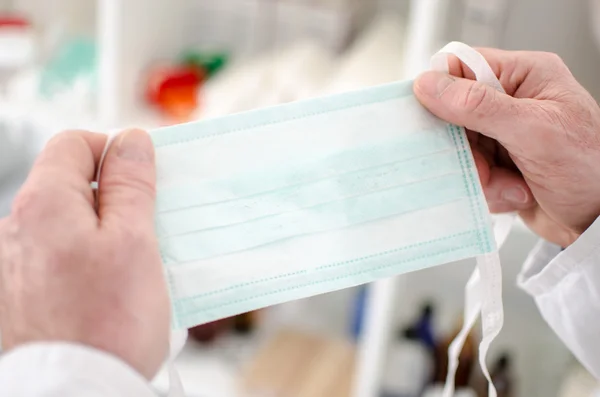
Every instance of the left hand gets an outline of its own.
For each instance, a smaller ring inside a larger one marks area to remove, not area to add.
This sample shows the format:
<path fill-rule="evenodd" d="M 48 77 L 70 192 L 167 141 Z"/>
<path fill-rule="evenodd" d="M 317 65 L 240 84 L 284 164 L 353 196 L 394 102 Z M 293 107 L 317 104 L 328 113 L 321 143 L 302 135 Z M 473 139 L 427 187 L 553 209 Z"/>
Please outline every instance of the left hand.
<path fill-rule="evenodd" d="M 99 209 L 95 211 L 94 194 L 90 186 L 106 141 L 106 135 L 77 131 L 61 133 L 49 143 L 37 161 L 26 182 L 16 199 L 10 216 L 0 223 L 0 324 L 3 346 L 8 349 L 35 342 L 65 342 L 87 345 L 110 353 L 122 359 L 148 379 L 154 376 L 167 356 L 169 341 L 170 305 L 154 229 L 155 171 L 153 145 L 146 132 L 133 130 L 120 134 L 110 148 L 103 167 L 99 195 Z"/>

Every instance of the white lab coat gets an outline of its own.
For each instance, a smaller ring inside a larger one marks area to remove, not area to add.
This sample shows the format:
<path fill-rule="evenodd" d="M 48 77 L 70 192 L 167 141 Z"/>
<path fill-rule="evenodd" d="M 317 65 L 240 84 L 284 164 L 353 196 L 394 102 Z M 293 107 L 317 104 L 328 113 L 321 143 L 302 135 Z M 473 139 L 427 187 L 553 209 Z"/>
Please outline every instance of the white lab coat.
<path fill-rule="evenodd" d="M 558 247 L 543 241 L 538 243 L 525 263 L 518 280 L 520 287 L 534 298 L 543 317 L 569 349 L 595 378 L 600 379 L 600 217 L 575 243 L 563 251 Z"/>
<path fill-rule="evenodd" d="M 518 281 L 521 287 L 534 298 L 544 318 L 579 360 L 596 378 L 600 379 L 600 272 L 600 218 L 572 245 L 563 251 L 558 247 L 543 241 L 536 246 L 527 260 Z M 84 395 L 91 397 L 157 397 L 155 393 L 144 378 L 120 360 L 110 355 L 84 346 L 56 343 L 40 343 L 21 347 L 10 352 L 0 359 L 0 396 L 23 397 L 79 397 Z"/>

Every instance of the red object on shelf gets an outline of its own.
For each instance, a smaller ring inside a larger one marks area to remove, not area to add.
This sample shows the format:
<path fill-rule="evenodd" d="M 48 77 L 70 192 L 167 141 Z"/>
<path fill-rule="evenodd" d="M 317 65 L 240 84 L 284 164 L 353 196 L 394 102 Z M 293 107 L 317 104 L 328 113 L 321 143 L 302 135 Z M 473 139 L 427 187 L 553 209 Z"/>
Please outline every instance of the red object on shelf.
<path fill-rule="evenodd" d="M 204 71 L 195 67 L 185 66 L 163 66 L 155 68 L 151 71 L 147 82 L 146 95 L 148 102 L 157 107 L 168 116 L 179 121 L 186 121 L 198 107 L 198 89 L 206 77 Z"/>
<path fill-rule="evenodd" d="M 27 28 L 31 27 L 31 22 L 25 18 L 12 15 L 0 15 L 0 29 L 9 27 L 12 28 Z"/>

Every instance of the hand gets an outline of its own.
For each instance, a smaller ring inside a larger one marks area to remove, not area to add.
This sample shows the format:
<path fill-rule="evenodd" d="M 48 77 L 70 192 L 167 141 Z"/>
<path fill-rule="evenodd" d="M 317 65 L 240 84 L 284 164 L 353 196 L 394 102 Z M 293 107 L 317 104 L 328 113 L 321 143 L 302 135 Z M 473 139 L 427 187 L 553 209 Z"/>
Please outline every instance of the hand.
<path fill-rule="evenodd" d="M 517 211 L 528 226 L 543 238 L 565 248 L 576 240 L 600 215 L 600 109 L 592 97 L 575 79 L 560 58 L 553 54 L 534 52 L 512 52 L 490 49 L 480 49 L 508 94 L 503 94 L 481 83 L 473 81 L 474 75 L 455 58 L 451 60 L 450 75 L 429 71 L 416 79 L 414 91 L 420 102 L 434 114 L 449 122 L 466 127 L 485 194 L 491 211 L 496 213 Z"/>
<path fill-rule="evenodd" d="M 106 141 L 106 136 L 85 132 L 67 132 L 59 135 L 49 143 L 39 158 L 15 201 L 11 215 L 0 224 L 0 325 L 4 347 L 10 349 L 26 343 L 42 341 L 61 341 L 87 345 L 115 354 L 148 378 L 154 376 L 168 353 L 170 306 L 154 229 L 155 174 L 153 146 L 146 132 L 132 130 L 118 136 L 107 154 L 101 176 L 98 211 L 95 211 L 94 195 L 90 185 Z"/>

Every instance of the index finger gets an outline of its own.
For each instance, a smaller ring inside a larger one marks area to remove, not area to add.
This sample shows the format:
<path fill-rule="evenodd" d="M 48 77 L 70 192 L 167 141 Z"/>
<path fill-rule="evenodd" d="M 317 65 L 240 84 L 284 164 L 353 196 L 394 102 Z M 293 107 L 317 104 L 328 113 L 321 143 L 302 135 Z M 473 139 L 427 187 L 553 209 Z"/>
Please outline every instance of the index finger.
<path fill-rule="evenodd" d="M 82 203 L 89 204 L 92 211 L 94 199 L 90 183 L 94 178 L 95 170 L 107 139 L 106 135 L 84 131 L 68 131 L 59 134 L 50 140 L 37 159 L 31 171 L 18 196 L 27 196 L 34 192 L 42 192 L 38 194 L 33 194 L 34 199 L 43 200 L 45 206 L 51 205 L 62 209 L 66 205 L 72 205 L 70 196 L 76 200 L 81 199 Z"/>
<path fill-rule="evenodd" d="M 523 51 L 509 51 L 491 48 L 476 48 L 477 51 L 483 55 L 508 95 L 513 96 L 532 70 L 539 58 L 535 52 Z M 450 56 L 448 61 L 449 65 L 449 73 L 454 76 L 475 80 L 475 74 L 455 56 Z"/>

